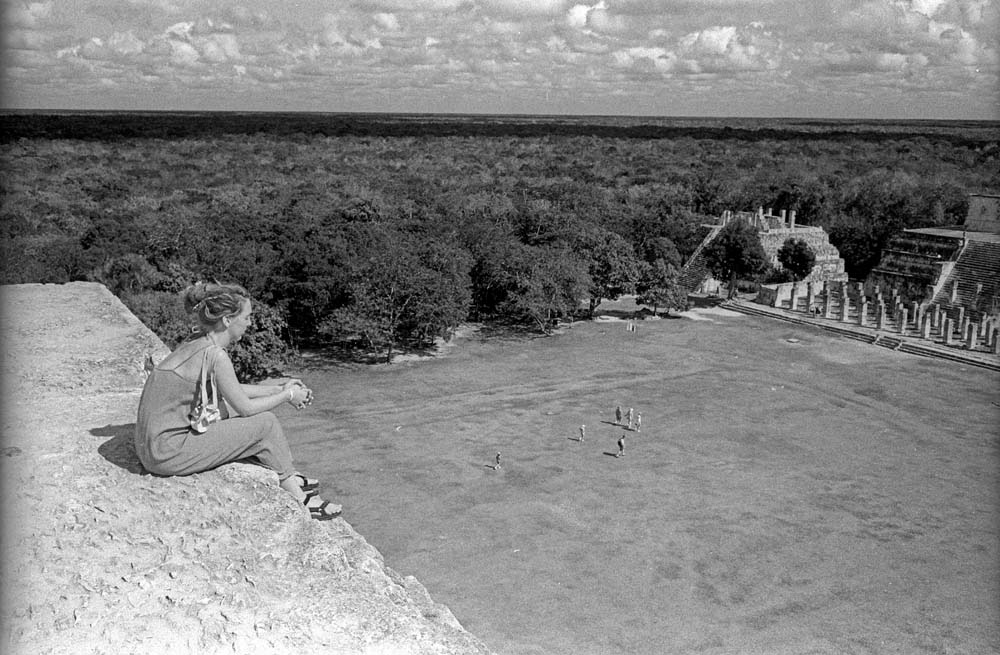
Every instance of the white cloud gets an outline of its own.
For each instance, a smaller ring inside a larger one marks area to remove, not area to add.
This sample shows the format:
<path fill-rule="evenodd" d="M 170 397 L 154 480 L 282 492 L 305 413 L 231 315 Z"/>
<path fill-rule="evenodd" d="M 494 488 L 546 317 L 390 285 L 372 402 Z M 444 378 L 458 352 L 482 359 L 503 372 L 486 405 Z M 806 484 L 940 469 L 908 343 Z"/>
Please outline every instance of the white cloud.
<path fill-rule="evenodd" d="M 574 5 L 567 10 L 565 16 L 566 23 L 573 28 L 583 30 L 588 30 L 600 33 L 625 33 L 629 27 L 629 23 L 625 16 L 617 14 L 609 8 L 604 0 L 601 0 L 595 4 L 590 6 L 579 4 Z"/>
<path fill-rule="evenodd" d="M 108 42 L 108 47 L 115 52 L 121 55 L 139 55 L 143 50 L 144 46 L 144 42 L 138 38 L 130 31 L 124 33 L 118 32 L 112 35 Z"/>
<path fill-rule="evenodd" d="M 587 18 L 591 8 L 585 5 L 579 4 L 573 6 L 567 11 L 566 18 L 567 24 L 571 27 L 579 29 L 585 28 L 587 23 Z"/>
<path fill-rule="evenodd" d="M 168 36 L 184 40 L 188 40 L 190 37 L 194 26 L 194 22 L 179 22 L 167 27 L 163 32 Z"/>
<path fill-rule="evenodd" d="M 480 0 L 478 4 L 485 13 L 515 16 L 533 16 L 542 15 L 554 16 L 562 14 L 568 3 L 564 0 Z"/>
<path fill-rule="evenodd" d="M 622 16 L 616 15 L 609 10 L 603 1 L 593 7 L 588 15 L 587 26 L 595 31 L 606 33 L 623 32 L 628 29 L 628 21 Z"/>
<path fill-rule="evenodd" d="M 699 32 L 689 34 L 682 38 L 680 42 L 681 49 L 695 56 L 709 55 L 724 56 L 736 33 L 736 26 L 713 26 Z"/>
<path fill-rule="evenodd" d="M 663 48 L 637 47 L 612 52 L 612 57 L 619 66 L 629 68 L 637 66 L 642 67 L 651 67 L 656 71 L 662 73 L 669 73 L 674 71 L 678 62 L 677 56 Z"/>
<path fill-rule="evenodd" d="M 362 9 L 368 9 L 374 12 L 382 11 L 391 12 L 419 12 L 440 13 L 453 12 L 461 8 L 467 0 L 362 0 L 355 4 Z"/>
<path fill-rule="evenodd" d="M 35 28 L 39 26 L 42 21 L 50 17 L 52 13 L 53 4 L 50 0 L 46 2 L 37 2 L 14 4 L 9 4 L 4 11 L 4 17 L 9 27 L 22 28 Z"/>
<path fill-rule="evenodd" d="M 242 57 L 239 50 L 238 42 L 234 36 L 229 34 L 214 34 L 206 38 L 199 39 L 195 45 L 199 49 L 201 59 L 210 63 L 220 63 L 234 61 L 240 61 Z"/>
<path fill-rule="evenodd" d="M 382 29 L 395 32 L 400 30 L 400 25 L 396 16 L 391 13 L 384 13 L 380 12 L 375 14 L 373 17 L 375 24 Z"/>
<path fill-rule="evenodd" d="M 182 67 L 192 67 L 197 65 L 200 55 L 197 49 L 188 42 L 172 39 L 167 42 L 170 48 L 170 60 L 172 63 Z"/>
<path fill-rule="evenodd" d="M 920 13 L 928 17 L 933 17 L 938 10 L 943 6 L 948 4 L 949 0 L 911 0 L 910 4 L 913 11 Z"/>

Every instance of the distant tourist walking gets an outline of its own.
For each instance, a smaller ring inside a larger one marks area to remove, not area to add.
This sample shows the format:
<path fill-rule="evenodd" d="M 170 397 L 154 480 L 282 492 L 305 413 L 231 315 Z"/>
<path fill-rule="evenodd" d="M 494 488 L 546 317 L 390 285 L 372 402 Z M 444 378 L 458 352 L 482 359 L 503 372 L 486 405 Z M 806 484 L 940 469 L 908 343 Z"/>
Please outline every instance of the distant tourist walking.
<path fill-rule="evenodd" d="M 616 425 L 620 425 L 622 420 L 622 411 L 621 406 L 617 406 L 615 412 L 615 423 Z"/>
<path fill-rule="evenodd" d="M 624 432 L 617 442 L 618 448 L 619 450 L 615 457 L 624 457 L 625 436 Z"/>
<path fill-rule="evenodd" d="M 637 413 L 636 417 L 635 426 L 635 430 L 637 433 L 640 432 L 641 425 L 642 421 L 642 415 L 641 413 Z"/>
<path fill-rule="evenodd" d="M 580 437 L 579 439 L 582 443 L 585 439 L 585 425 L 581 425 L 579 429 Z"/>
<path fill-rule="evenodd" d="M 630 430 L 632 428 L 633 422 L 634 411 L 631 407 L 628 409 L 627 418 L 627 426 Z"/>
<path fill-rule="evenodd" d="M 494 470 L 498 470 L 501 466 L 501 453 L 498 451 L 495 456 L 495 464 L 493 468 Z"/>

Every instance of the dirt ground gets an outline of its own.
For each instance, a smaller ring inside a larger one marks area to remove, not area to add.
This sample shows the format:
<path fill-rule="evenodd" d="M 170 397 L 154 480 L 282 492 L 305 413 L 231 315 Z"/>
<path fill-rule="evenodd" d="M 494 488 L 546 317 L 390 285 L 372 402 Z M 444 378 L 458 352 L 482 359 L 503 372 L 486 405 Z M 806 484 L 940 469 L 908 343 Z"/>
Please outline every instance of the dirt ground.
<path fill-rule="evenodd" d="M 378 366 L 304 370 L 318 398 L 310 410 L 289 416 L 286 423 L 296 457 L 311 474 L 326 480 L 358 530 L 402 573 L 414 575 L 474 633 L 499 655 L 676 654 L 766 653 L 771 654 L 1000 653 L 999 374 L 980 368 L 896 352 L 803 327 L 720 311 L 700 311 L 678 318 L 638 322 L 635 333 L 616 321 L 581 322 L 558 336 L 542 338 L 468 336 L 436 360 Z M 616 405 L 642 412 L 641 433 L 613 425 Z M 625 458 L 612 457 L 621 434 L 626 435 Z M 500 470 L 491 469 L 497 450 L 504 456 Z M 586 441 L 578 441 L 580 424 L 586 424 Z"/>

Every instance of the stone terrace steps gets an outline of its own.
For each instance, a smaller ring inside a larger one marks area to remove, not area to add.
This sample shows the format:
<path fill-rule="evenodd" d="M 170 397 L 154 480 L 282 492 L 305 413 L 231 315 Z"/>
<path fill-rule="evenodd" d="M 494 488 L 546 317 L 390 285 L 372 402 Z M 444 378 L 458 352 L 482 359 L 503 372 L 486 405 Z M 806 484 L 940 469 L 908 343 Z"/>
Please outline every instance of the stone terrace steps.
<path fill-rule="evenodd" d="M 687 262 L 682 269 L 679 280 L 679 284 L 686 293 L 691 293 L 701 285 L 710 275 L 703 256 L 704 247 L 714 239 L 718 234 L 722 226 L 713 226 L 709 232 Z"/>
<path fill-rule="evenodd" d="M 991 302 L 1000 290 L 1000 243 L 969 241 L 961 253 L 948 279 L 931 302 L 953 310 L 963 305 L 968 310 L 989 311 Z M 955 301 L 951 301 L 952 286 L 956 281 L 958 286 Z M 978 285 L 982 285 L 981 290 L 977 293 Z"/>

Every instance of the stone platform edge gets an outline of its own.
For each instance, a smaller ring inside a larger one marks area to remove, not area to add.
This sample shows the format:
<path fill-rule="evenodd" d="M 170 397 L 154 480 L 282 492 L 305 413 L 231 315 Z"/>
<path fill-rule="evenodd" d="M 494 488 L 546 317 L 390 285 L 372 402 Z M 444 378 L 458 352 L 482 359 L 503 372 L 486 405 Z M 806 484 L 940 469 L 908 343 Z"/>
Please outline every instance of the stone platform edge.
<path fill-rule="evenodd" d="M 0 335 L 2 339 L 3 431 L 0 447 L 0 508 L 3 529 L 0 539 L 0 651 L 7 653 L 229 653 L 448 654 L 489 653 L 484 643 L 463 628 L 448 608 L 434 601 L 417 579 L 394 572 L 375 549 L 342 518 L 319 523 L 277 486 L 276 475 L 259 467 L 237 463 L 184 479 L 148 475 L 137 461 L 132 443 L 136 407 L 145 375 L 142 364 L 147 352 L 160 359 L 168 350 L 103 284 L 77 282 L 63 285 L 26 284 L 0 287 Z"/>

